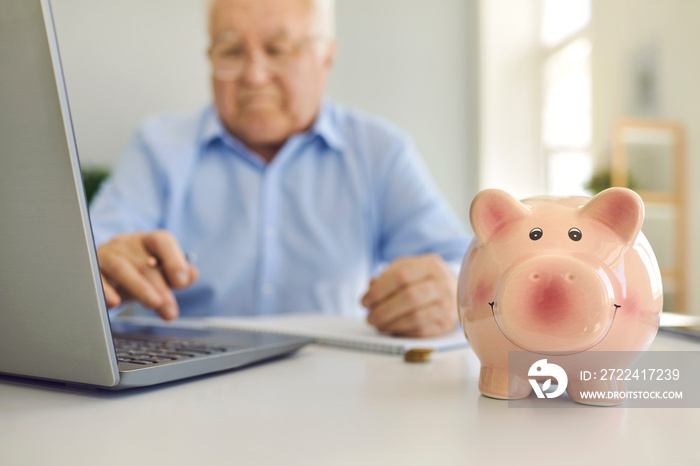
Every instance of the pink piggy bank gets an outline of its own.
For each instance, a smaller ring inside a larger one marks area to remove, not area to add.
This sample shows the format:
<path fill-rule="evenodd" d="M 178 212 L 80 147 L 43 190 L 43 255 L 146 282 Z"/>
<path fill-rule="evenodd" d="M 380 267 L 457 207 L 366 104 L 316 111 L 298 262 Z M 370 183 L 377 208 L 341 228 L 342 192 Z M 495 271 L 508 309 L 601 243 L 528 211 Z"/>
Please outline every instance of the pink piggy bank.
<path fill-rule="evenodd" d="M 470 217 L 475 236 L 465 256 L 460 273 L 458 300 L 461 323 L 470 344 L 481 362 L 479 389 L 482 394 L 494 398 L 525 398 L 536 386 L 527 379 L 527 375 L 509 368 L 509 351 L 531 352 L 533 361 L 556 357 L 557 364 L 564 367 L 569 374 L 567 392 L 574 401 L 591 404 L 578 395 L 583 381 L 571 376 L 583 369 L 581 355 L 597 351 L 644 351 L 651 343 L 657 333 L 663 298 L 659 268 L 651 247 L 640 230 L 644 217 L 644 204 L 636 192 L 623 188 L 610 188 L 592 198 L 578 197 L 561 198 L 539 197 L 519 201 L 501 190 L 486 190 L 479 193 L 472 202 Z M 624 389 L 620 383 L 600 381 L 594 384 L 597 389 Z M 604 400 L 593 404 L 618 404 Z"/>

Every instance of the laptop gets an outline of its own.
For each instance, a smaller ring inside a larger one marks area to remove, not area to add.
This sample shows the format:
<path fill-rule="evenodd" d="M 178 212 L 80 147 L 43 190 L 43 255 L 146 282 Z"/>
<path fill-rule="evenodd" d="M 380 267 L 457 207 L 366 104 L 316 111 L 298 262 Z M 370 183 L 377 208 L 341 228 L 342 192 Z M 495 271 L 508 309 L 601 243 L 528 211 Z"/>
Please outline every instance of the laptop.
<path fill-rule="evenodd" d="M 230 369 L 291 353 L 309 343 L 310 339 L 269 334 L 109 322 L 88 212 L 49 0 L 0 0 L 0 374 L 58 381 L 76 385 L 114 389 L 147 386 Z"/>

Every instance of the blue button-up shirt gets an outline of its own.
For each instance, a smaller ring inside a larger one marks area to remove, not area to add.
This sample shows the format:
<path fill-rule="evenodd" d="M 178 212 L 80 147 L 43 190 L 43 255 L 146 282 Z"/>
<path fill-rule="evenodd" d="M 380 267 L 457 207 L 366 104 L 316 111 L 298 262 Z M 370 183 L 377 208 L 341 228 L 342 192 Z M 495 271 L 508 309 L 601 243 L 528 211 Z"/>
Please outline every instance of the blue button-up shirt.
<path fill-rule="evenodd" d="M 402 256 L 434 252 L 455 265 L 463 258 L 468 241 L 463 227 L 436 190 L 409 137 L 386 122 L 326 101 L 310 130 L 290 137 L 269 165 L 226 131 L 212 105 L 195 114 L 159 116 L 148 120 L 137 131 L 110 178 L 103 185 L 91 207 L 92 228 L 98 245 L 121 233 L 167 229 L 177 238 L 184 252 L 195 253 L 201 278 L 188 289 L 175 292 L 183 315 L 254 315 L 297 312 L 356 314 L 360 308 L 359 300 L 380 266 Z"/>

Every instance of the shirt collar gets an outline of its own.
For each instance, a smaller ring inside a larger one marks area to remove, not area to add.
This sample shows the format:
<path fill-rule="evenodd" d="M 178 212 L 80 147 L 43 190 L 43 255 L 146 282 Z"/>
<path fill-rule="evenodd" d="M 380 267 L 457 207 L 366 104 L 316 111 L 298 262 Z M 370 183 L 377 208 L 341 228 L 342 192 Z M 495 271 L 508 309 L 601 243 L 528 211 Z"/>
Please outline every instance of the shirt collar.
<path fill-rule="evenodd" d="M 309 131 L 318 136 L 332 149 L 338 152 L 342 152 L 345 147 L 345 142 L 339 127 L 332 104 L 327 100 L 322 103 L 320 111 L 314 123 Z"/>
<path fill-rule="evenodd" d="M 323 140 L 328 147 L 338 152 L 342 152 L 345 147 L 345 143 L 336 119 L 332 104 L 328 101 L 324 101 L 317 117 L 313 124 L 306 134 L 317 136 Z M 244 145 L 236 138 L 231 135 L 224 127 L 213 104 L 210 104 L 206 110 L 204 119 L 200 133 L 200 143 L 203 148 L 216 140 L 220 140 L 229 145 L 244 152 L 248 152 Z"/>
<path fill-rule="evenodd" d="M 225 129 L 213 104 L 209 104 L 205 111 L 200 132 L 200 143 L 203 148 L 215 141 L 220 140 L 228 142 L 232 142 L 235 140 Z"/>

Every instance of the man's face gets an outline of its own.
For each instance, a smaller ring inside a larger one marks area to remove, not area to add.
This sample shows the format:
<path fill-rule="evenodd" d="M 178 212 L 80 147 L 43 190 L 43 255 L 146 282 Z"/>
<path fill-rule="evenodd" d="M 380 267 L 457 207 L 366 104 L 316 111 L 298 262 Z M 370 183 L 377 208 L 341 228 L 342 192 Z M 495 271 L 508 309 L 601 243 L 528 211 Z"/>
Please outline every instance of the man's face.
<path fill-rule="evenodd" d="M 316 50 L 318 36 L 314 36 L 314 11 L 309 0 L 217 0 L 212 7 L 210 19 L 210 53 L 214 100 L 220 116 L 227 129 L 254 150 L 264 147 L 278 147 L 293 134 L 305 130 L 311 125 L 317 114 L 334 52 L 333 43 L 321 57 Z"/>

